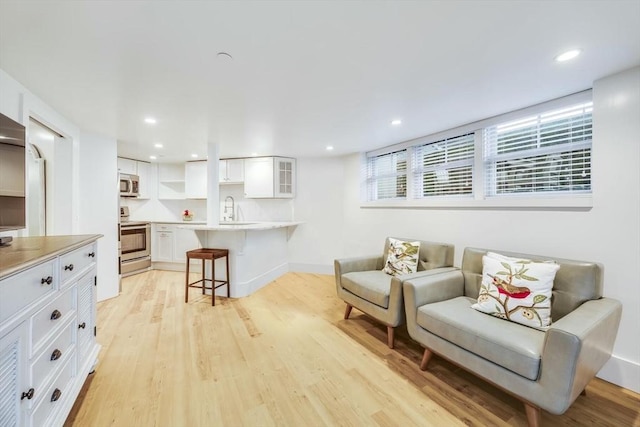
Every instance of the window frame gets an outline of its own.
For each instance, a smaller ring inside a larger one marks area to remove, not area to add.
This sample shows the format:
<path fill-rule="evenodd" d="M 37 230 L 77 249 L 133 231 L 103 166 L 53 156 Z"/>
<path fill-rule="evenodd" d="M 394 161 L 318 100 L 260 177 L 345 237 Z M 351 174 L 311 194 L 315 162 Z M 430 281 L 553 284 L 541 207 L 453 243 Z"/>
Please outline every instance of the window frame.
<path fill-rule="evenodd" d="M 458 127 L 434 134 L 364 153 L 363 158 L 365 163 L 369 158 L 402 150 L 407 150 L 407 183 L 406 198 L 396 199 L 367 200 L 367 183 L 361 175 L 362 189 L 360 206 L 364 208 L 407 208 L 500 209 L 525 209 L 540 210 L 557 209 L 578 210 L 588 209 L 593 206 L 593 191 L 594 187 L 593 136 L 590 145 L 591 178 L 590 190 L 584 193 L 538 192 L 492 195 L 485 194 L 484 132 L 486 128 L 528 116 L 535 115 L 573 105 L 592 101 L 592 90 L 588 89 L 574 94 Z M 475 138 L 472 174 L 473 183 L 471 196 L 447 195 L 414 198 L 414 186 L 416 185 L 413 164 L 415 147 L 462 135 L 474 132 Z"/>

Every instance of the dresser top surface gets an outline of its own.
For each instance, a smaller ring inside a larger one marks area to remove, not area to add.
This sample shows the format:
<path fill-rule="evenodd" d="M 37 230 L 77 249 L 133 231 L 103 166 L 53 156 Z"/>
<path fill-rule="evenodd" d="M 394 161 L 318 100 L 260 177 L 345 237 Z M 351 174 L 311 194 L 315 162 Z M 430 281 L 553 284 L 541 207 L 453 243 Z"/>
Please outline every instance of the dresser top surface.
<path fill-rule="evenodd" d="M 11 245 L 0 247 L 0 279 L 4 278 L 27 269 L 46 260 L 78 248 L 90 243 L 103 236 L 99 234 L 91 235 L 72 235 L 28 237 L 14 238 Z"/>

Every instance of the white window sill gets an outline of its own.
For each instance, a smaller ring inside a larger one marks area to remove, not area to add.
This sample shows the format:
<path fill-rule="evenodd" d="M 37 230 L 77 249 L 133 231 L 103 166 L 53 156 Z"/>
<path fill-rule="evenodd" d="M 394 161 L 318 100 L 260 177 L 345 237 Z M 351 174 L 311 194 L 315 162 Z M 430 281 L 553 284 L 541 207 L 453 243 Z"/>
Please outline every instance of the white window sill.
<path fill-rule="evenodd" d="M 366 202 L 361 202 L 360 207 L 363 208 L 433 209 L 476 209 L 480 210 L 487 209 L 505 210 L 522 209 L 549 210 L 588 210 L 593 207 L 592 199 L 592 195 L 585 195 L 546 197 L 516 196 L 510 196 L 494 197 L 478 200 L 470 198 L 461 198 L 459 199 L 451 198 L 415 199 L 409 200 L 385 200 Z"/>

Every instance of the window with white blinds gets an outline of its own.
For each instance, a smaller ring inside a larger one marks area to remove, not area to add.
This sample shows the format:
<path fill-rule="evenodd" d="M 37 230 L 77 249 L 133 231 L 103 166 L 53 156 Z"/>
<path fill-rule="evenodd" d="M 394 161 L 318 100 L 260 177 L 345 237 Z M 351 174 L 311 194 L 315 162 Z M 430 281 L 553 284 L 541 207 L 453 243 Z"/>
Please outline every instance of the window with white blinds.
<path fill-rule="evenodd" d="M 436 196 L 471 196 L 473 192 L 473 180 L 474 146 L 475 133 L 466 134 L 413 147 L 412 169 L 413 183 L 413 198 L 417 199 Z"/>
<path fill-rule="evenodd" d="M 366 164 L 366 176 L 367 200 L 371 201 L 378 200 L 406 198 L 407 186 L 407 149 L 376 156 L 368 157 Z"/>
<path fill-rule="evenodd" d="M 491 126 L 484 129 L 484 169 L 485 197 L 533 193 L 560 193 L 564 194 L 591 193 L 592 101 L 528 117 Z"/>

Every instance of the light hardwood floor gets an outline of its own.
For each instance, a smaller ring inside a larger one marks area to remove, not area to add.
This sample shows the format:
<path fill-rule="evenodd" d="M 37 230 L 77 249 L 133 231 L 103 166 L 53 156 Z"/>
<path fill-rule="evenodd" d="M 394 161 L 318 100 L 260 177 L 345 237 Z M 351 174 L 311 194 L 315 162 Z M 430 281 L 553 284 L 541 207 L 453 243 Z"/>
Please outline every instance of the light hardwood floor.
<path fill-rule="evenodd" d="M 422 351 L 401 328 L 397 333 L 395 351 L 386 346 L 386 329 L 355 309 L 349 320 L 343 320 L 344 303 L 335 296 L 334 276 L 288 273 L 249 297 L 237 299 L 218 298 L 213 308 L 209 296 L 202 296 L 197 289 L 190 290 L 190 302 L 184 303 L 184 273 L 153 271 L 123 279 L 122 296 L 98 304 L 98 340 L 103 346 L 96 372 L 89 377 L 65 425 L 72 426 L 440 426 L 527 426 L 522 403 L 434 355 L 427 372 L 418 370 Z M 640 426 L 640 396 L 596 378 L 563 416 L 543 415 L 543 426 Z"/>

